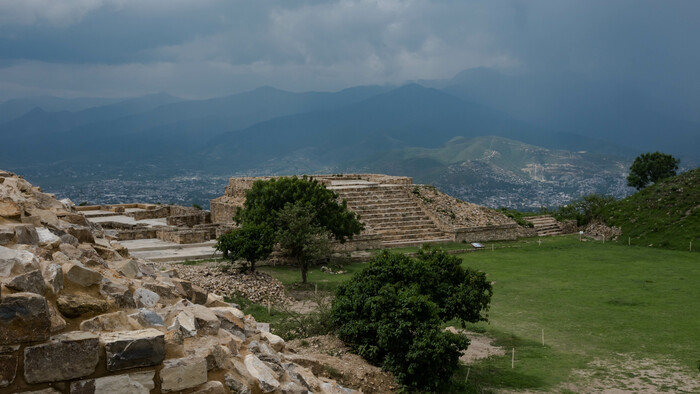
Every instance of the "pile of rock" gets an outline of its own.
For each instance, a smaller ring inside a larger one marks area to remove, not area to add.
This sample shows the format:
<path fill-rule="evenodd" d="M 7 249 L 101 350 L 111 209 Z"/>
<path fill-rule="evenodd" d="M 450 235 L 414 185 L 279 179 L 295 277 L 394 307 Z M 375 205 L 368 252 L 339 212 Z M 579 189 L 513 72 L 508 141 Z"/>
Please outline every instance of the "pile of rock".
<path fill-rule="evenodd" d="M 460 200 L 441 192 L 436 188 L 432 186 L 420 185 L 416 185 L 413 189 L 412 195 L 417 198 L 428 208 L 436 214 L 445 222 L 458 227 L 476 227 L 511 224 L 515 222 L 503 214 L 492 209 Z"/>
<path fill-rule="evenodd" d="M 0 392 L 82 393 L 147 393 L 151 392 L 234 393 L 264 392 L 297 393 L 313 392 L 342 393 L 353 392 L 330 380 L 316 377 L 311 371 L 294 362 L 281 338 L 259 329 L 255 320 L 206 290 L 178 276 L 175 270 L 162 272 L 152 263 L 128 257 L 128 253 L 116 243 L 105 240 L 99 227 L 91 226 L 69 201 L 59 201 L 15 175 L 0 171 L 0 339 Z"/>
<path fill-rule="evenodd" d="M 189 281 L 211 292 L 227 296 L 238 295 L 260 304 L 269 302 L 274 305 L 288 305 L 293 301 L 286 293 L 284 287 L 281 282 L 269 275 L 258 271 L 251 273 L 242 273 L 234 268 L 229 268 L 228 262 L 217 265 L 212 264 L 190 265 L 178 265 L 177 269 L 180 277 Z"/>
<path fill-rule="evenodd" d="M 592 236 L 597 239 L 617 240 L 622 233 L 621 228 L 616 226 L 609 226 L 602 222 L 597 220 L 594 220 L 585 227 L 583 231 L 585 235 Z"/>

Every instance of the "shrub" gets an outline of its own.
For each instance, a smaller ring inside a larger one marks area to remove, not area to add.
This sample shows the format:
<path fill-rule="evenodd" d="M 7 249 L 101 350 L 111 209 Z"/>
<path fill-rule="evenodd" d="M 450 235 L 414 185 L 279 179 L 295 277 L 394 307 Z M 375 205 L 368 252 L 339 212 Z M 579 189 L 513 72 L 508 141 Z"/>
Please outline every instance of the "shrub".
<path fill-rule="evenodd" d="M 469 342 L 466 337 L 443 331 L 440 326 L 448 320 L 457 319 L 462 323 L 486 320 L 486 314 L 492 293 L 491 284 L 487 281 L 484 273 L 462 268 L 458 259 L 438 250 L 423 249 L 415 259 L 385 251 L 371 260 L 370 265 L 350 280 L 338 288 L 331 312 L 331 321 L 336 328 L 339 337 L 357 353 L 372 363 L 394 373 L 399 383 L 413 389 L 434 390 L 443 382 L 449 379 L 458 367 L 458 358 Z"/>

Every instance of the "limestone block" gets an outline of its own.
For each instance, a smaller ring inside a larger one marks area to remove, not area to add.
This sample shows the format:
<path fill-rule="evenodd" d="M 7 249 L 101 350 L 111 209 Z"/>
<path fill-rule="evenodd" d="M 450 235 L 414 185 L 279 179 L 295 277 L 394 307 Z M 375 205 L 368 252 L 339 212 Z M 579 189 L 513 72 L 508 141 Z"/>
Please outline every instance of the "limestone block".
<path fill-rule="evenodd" d="M 3 245 L 7 245 L 13 243 L 15 240 L 15 234 L 14 229 L 5 227 L 1 227 L 0 230 L 0 246 Z"/>
<path fill-rule="evenodd" d="M 205 305 L 207 301 L 208 291 L 198 286 L 193 284 L 192 287 L 192 294 L 189 299 L 191 301 L 196 304 Z"/>
<path fill-rule="evenodd" d="M 51 326 L 50 331 L 52 333 L 60 332 L 67 326 L 66 322 L 53 304 L 49 303 L 50 322 Z"/>
<path fill-rule="evenodd" d="M 358 391 L 346 388 L 340 385 L 335 382 L 321 382 L 320 389 L 321 394 L 350 394 L 359 393 Z"/>
<path fill-rule="evenodd" d="M 195 319 L 199 330 L 203 335 L 217 335 L 221 324 L 219 319 L 215 313 L 208 308 L 201 305 L 193 305 L 191 309 L 190 309 L 194 314 Z"/>
<path fill-rule="evenodd" d="M 162 282 L 156 282 L 154 283 L 150 282 L 148 283 L 144 283 L 143 287 L 158 294 L 162 299 L 175 299 L 179 298 L 175 291 L 175 287 Z"/>
<path fill-rule="evenodd" d="M 15 230 L 16 242 L 19 244 L 37 245 L 39 241 L 39 238 L 34 225 L 19 225 L 15 226 Z"/>
<path fill-rule="evenodd" d="M 70 295 L 61 295 L 56 302 L 58 309 L 64 317 L 75 318 L 85 314 L 98 314 L 107 312 L 109 310 L 110 306 L 109 302 L 82 294 L 74 294 Z"/>
<path fill-rule="evenodd" d="M 18 358 L 16 354 L 0 354 L 0 388 L 9 386 L 15 380 L 18 364 Z"/>
<path fill-rule="evenodd" d="M 97 336 L 91 333 L 76 331 L 53 336 L 48 343 L 26 347 L 24 351 L 24 374 L 26 382 L 33 384 L 47 382 L 55 382 L 88 376 L 94 372 L 99 360 L 99 341 Z"/>
<path fill-rule="evenodd" d="M 179 328 L 185 338 L 192 337 L 197 335 L 197 329 L 196 322 L 195 318 L 193 314 L 187 311 L 181 311 L 175 318 L 171 327 Z"/>
<path fill-rule="evenodd" d="M 88 287 L 98 283 L 102 280 L 102 275 L 98 272 L 92 269 L 86 267 L 81 263 L 74 261 L 74 262 L 63 266 L 64 276 L 67 280 L 84 287 Z"/>
<path fill-rule="evenodd" d="M 136 308 L 136 303 L 131 292 L 127 286 L 125 285 L 109 281 L 103 281 L 100 285 L 100 294 L 113 300 L 119 307 L 129 309 Z"/>
<path fill-rule="evenodd" d="M 63 273 L 61 265 L 57 264 L 48 264 L 44 271 L 44 279 L 48 287 L 54 295 L 59 295 L 63 287 Z"/>
<path fill-rule="evenodd" d="M 160 296 L 154 292 L 143 288 L 139 287 L 134 293 L 133 297 L 137 307 L 141 308 L 143 307 L 150 308 L 155 306 L 159 302 Z"/>
<path fill-rule="evenodd" d="M 281 365 L 286 370 L 289 377 L 293 381 L 309 390 L 309 391 L 316 392 L 320 390 L 321 381 L 313 374 L 311 370 L 293 363 L 285 363 Z"/>
<path fill-rule="evenodd" d="M 22 216 L 20 219 L 21 223 L 22 223 L 29 226 L 33 229 L 34 228 L 42 226 L 40 218 L 36 216 Z M 37 237 L 37 241 L 38 243 L 38 239 Z"/>
<path fill-rule="evenodd" d="M 207 301 L 204 306 L 211 307 L 228 307 L 231 305 L 224 301 L 224 297 L 221 296 L 214 293 L 209 293 L 207 297 Z"/>
<path fill-rule="evenodd" d="M 54 228 L 59 228 L 60 224 L 59 220 L 56 214 L 49 210 L 38 209 L 34 209 L 31 213 L 32 215 L 40 218 L 41 223 L 50 226 Z"/>
<path fill-rule="evenodd" d="M 247 368 L 249 374 L 258 381 L 261 391 L 265 393 L 271 392 L 277 389 L 280 385 L 279 381 L 275 377 L 274 372 L 257 357 L 251 354 L 247 354 L 244 360 L 245 367 Z"/>
<path fill-rule="evenodd" d="M 64 244 L 69 244 L 73 246 L 75 246 L 79 245 L 79 240 L 75 237 L 72 235 L 67 233 L 60 236 L 61 240 Z"/>
<path fill-rule="evenodd" d="M 59 250 L 69 258 L 67 259 L 72 259 L 79 260 L 82 256 L 82 251 L 73 245 L 64 243 L 65 244 L 63 244 L 59 246 Z"/>
<path fill-rule="evenodd" d="M 75 205 L 69 198 L 66 198 L 59 200 L 63 207 L 66 211 L 71 211 L 75 209 Z"/>
<path fill-rule="evenodd" d="M 249 388 L 247 383 L 244 378 L 239 377 L 231 373 L 227 373 L 225 376 L 225 382 L 231 393 L 236 394 L 250 394 L 251 392 L 250 388 Z"/>
<path fill-rule="evenodd" d="M 87 379 L 71 383 L 70 390 L 70 394 L 99 394 L 103 393 L 118 394 L 147 394 L 156 387 L 153 380 L 155 375 L 154 371 L 109 376 L 93 379 Z"/>
<path fill-rule="evenodd" d="M 68 214 L 62 214 L 61 219 L 71 224 L 86 226 L 89 226 L 89 223 L 83 214 L 77 213 L 66 213 Z"/>
<path fill-rule="evenodd" d="M 106 245 L 95 244 L 93 247 L 99 256 L 104 259 L 109 260 L 117 260 L 123 258 L 116 251 L 112 249 L 108 242 Z M 99 238 L 95 241 L 100 241 L 101 239 Z"/>
<path fill-rule="evenodd" d="M 44 278 L 39 270 L 34 270 L 14 277 L 4 284 L 5 286 L 16 291 L 33 293 L 43 295 L 46 289 L 46 286 L 44 282 Z"/>
<path fill-rule="evenodd" d="M 61 392 L 53 388 L 45 388 L 47 389 L 43 389 L 34 391 L 27 391 L 19 393 L 17 394 L 62 394 Z"/>
<path fill-rule="evenodd" d="M 200 357 L 190 357 L 184 358 L 168 360 L 163 363 L 163 368 L 160 372 L 161 384 L 161 391 L 166 392 L 177 391 L 199 386 L 207 381 L 207 376 L 206 361 Z"/>
<path fill-rule="evenodd" d="M 223 384 L 218 381 L 210 381 L 196 388 L 191 394 L 227 394 Z"/>
<path fill-rule="evenodd" d="M 127 313 L 123 311 L 119 311 L 113 313 L 103 314 L 84 321 L 80 325 L 80 329 L 83 331 L 97 332 L 102 331 L 127 331 L 138 330 L 142 328 L 136 320 L 127 315 Z"/>
<path fill-rule="evenodd" d="M 10 199 L 6 198 L 0 200 L 0 217 L 11 218 L 19 218 L 23 210 L 17 203 Z"/>
<path fill-rule="evenodd" d="M 140 308 L 139 311 L 130 315 L 129 316 L 135 320 L 140 324 L 145 327 L 153 326 L 158 327 L 164 327 L 165 325 L 163 318 L 157 313 L 149 309 L 145 308 Z"/>
<path fill-rule="evenodd" d="M 219 318 L 220 324 L 220 328 L 223 329 L 244 340 L 246 339 L 245 333 L 246 327 L 244 321 L 244 314 L 239 309 L 231 307 L 214 307 L 209 309 Z"/>
<path fill-rule="evenodd" d="M 174 278 L 170 280 L 174 284 L 176 292 L 181 296 L 190 299 L 192 295 L 192 285 L 190 281 Z"/>
<path fill-rule="evenodd" d="M 90 227 L 86 226 L 73 225 L 66 228 L 66 232 L 72 235 L 77 238 L 80 243 L 88 243 L 95 244 L 95 239 L 92 233 L 92 229 Z"/>
<path fill-rule="evenodd" d="M 39 262 L 34 254 L 25 250 L 16 250 L 0 246 L 0 277 L 8 277 L 13 275 L 20 274 L 40 268 Z"/>
<path fill-rule="evenodd" d="M 263 332 L 265 331 L 261 332 L 261 337 L 265 339 L 270 345 L 274 350 L 278 351 L 278 352 L 283 350 L 285 346 L 285 341 L 280 337 L 274 334 L 268 333 L 270 332 Z"/>
<path fill-rule="evenodd" d="M 99 337 L 105 348 L 107 370 L 114 371 L 138 367 L 154 366 L 162 362 L 165 357 L 165 349 L 164 334 L 156 329 L 146 329 L 134 331 L 125 331 L 110 333 L 102 333 Z"/>
<path fill-rule="evenodd" d="M 48 304 L 44 297 L 33 293 L 17 293 L 4 296 L 0 305 L 0 345 L 10 344 L 23 342 L 42 341 L 48 339 L 50 328 L 50 314 Z"/>
<path fill-rule="evenodd" d="M 134 260 L 122 260 L 118 261 L 115 261 L 108 264 L 110 268 L 114 269 L 122 275 L 131 278 L 141 278 L 143 275 L 138 267 L 138 263 Z"/>
<path fill-rule="evenodd" d="M 293 382 L 286 382 L 280 385 L 279 392 L 282 394 L 307 394 L 309 391 L 298 384 Z"/>
<path fill-rule="evenodd" d="M 37 228 L 36 230 L 39 239 L 38 244 L 40 246 L 50 248 L 58 247 L 61 243 L 61 239 L 46 228 Z"/>
<path fill-rule="evenodd" d="M 52 253 L 51 259 L 56 263 L 61 265 L 70 263 L 71 260 L 67 255 L 60 251 L 59 251 Z"/>
<path fill-rule="evenodd" d="M 153 263 L 147 263 L 137 262 L 139 267 L 139 269 L 143 275 L 155 278 L 158 276 L 158 270 Z"/>

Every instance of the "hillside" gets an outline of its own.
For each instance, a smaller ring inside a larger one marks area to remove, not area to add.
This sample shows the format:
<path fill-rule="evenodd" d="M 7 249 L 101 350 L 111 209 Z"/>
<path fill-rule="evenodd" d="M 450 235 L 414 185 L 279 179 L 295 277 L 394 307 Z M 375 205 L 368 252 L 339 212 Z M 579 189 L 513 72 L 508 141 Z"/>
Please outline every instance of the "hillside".
<path fill-rule="evenodd" d="M 621 227 L 623 232 L 621 240 L 626 242 L 630 238 L 631 244 L 636 245 L 660 247 L 681 250 L 688 250 L 692 240 L 694 252 L 700 250 L 700 168 L 686 172 L 643 189 L 631 196 L 615 203 L 606 210 L 605 220 L 608 224 Z"/>
<path fill-rule="evenodd" d="M 537 209 L 542 206 L 553 206 L 562 205 L 583 195 L 597 193 L 613 195 L 619 198 L 626 196 L 631 190 L 625 184 L 625 173 L 630 163 L 624 158 L 585 152 L 548 149 L 501 137 L 488 136 L 472 138 L 457 137 L 438 148 L 409 148 L 394 150 L 351 165 L 355 172 L 377 171 L 394 175 L 406 175 L 414 177 L 416 183 L 432 184 L 451 195 L 468 201 L 492 207 L 504 206 L 521 209 Z"/>

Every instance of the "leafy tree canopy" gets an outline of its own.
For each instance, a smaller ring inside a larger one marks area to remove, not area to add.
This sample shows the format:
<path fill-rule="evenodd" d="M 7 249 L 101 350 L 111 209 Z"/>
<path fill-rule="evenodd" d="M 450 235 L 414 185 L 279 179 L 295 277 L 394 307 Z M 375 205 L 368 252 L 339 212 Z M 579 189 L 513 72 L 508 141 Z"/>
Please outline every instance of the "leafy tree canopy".
<path fill-rule="evenodd" d="M 437 390 L 441 382 L 447 381 L 458 367 L 458 358 L 469 342 L 466 337 L 441 330 L 442 323 L 456 318 L 462 323 L 486 320 L 486 314 L 492 293 L 492 288 L 484 273 L 461 267 L 459 259 L 448 255 L 443 251 L 423 249 L 415 259 L 386 251 L 372 259 L 368 267 L 338 288 L 332 307 L 331 320 L 341 338 L 356 352 L 371 362 L 393 373 L 399 382 L 411 388 L 423 390 Z"/>
<path fill-rule="evenodd" d="M 275 242 L 275 234 L 273 229 L 266 224 L 244 223 L 242 226 L 234 230 L 219 237 L 215 246 L 216 249 L 222 252 L 224 258 L 229 258 L 231 261 L 244 260 L 250 263 L 250 272 L 255 272 L 255 262 L 266 259 L 272 253 Z M 244 266 L 244 271 L 249 268 Z"/>
<path fill-rule="evenodd" d="M 662 179 L 675 176 L 680 160 L 668 154 L 657 152 L 651 153 L 644 153 L 636 158 L 630 168 L 630 173 L 627 178 L 628 185 L 634 187 L 639 190 Z"/>
<path fill-rule="evenodd" d="M 330 232 L 335 239 L 342 242 L 353 235 L 361 233 L 362 225 L 354 212 L 349 210 L 345 201 L 337 202 L 338 195 L 313 178 L 305 176 L 301 178 L 295 177 L 285 177 L 263 181 L 256 181 L 250 189 L 246 191 L 246 200 L 243 208 L 238 210 L 235 218 L 238 223 L 266 223 L 272 227 L 276 224 L 278 213 L 289 203 L 293 204 L 301 203 L 315 213 L 313 225 L 325 229 Z"/>
<path fill-rule="evenodd" d="M 356 214 L 348 209 L 345 201 L 338 202 L 338 195 L 313 178 L 306 177 L 300 178 L 295 176 L 272 179 L 267 181 L 257 180 L 246 193 L 246 200 L 243 207 L 238 209 L 234 218 L 241 227 L 219 238 L 216 249 L 223 251 L 225 257 L 236 259 L 240 258 L 248 260 L 254 269 L 254 262 L 268 257 L 274 246 L 278 244 L 284 253 L 296 260 L 302 270 L 302 281 L 306 283 L 306 274 L 309 262 L 327 254 L 330 248 L 330 239 L 334 238 L 341 242 L 362 231 L 363 226 Z"/>

